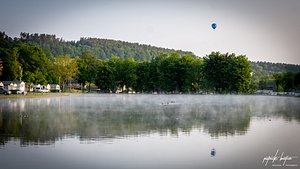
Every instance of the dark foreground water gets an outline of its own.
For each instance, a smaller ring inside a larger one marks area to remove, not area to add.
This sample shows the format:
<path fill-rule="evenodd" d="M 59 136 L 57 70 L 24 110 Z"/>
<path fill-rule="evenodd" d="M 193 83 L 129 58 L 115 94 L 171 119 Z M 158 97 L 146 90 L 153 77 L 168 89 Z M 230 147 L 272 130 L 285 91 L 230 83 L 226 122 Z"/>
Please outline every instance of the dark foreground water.
<path fill-rule="evenodd" d="M 283 168 L 298 169 L 300 165 L 300 98 L 288 97 L 258 96 L 212 96 L 190 95 L 74 95 L 61 97 L 22 99 L 0 99 L 0 168 L 7 169 L 120 169 L 212 169 L 216 168 L 240 169 L 269 168 Z"/>

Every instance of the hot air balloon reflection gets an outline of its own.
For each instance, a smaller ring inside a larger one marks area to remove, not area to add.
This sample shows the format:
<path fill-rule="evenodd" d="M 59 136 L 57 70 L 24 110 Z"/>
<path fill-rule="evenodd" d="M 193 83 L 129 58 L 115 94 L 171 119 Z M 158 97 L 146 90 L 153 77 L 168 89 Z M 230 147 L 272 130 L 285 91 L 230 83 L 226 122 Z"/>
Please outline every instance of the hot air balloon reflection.
<path fill-rule="evenodd" d="M 211 158 L 212 157 L 216 156 L 216 152 L 215 148 L 212 148 L 210 154 L 211 154 Z"/>
<path fill-rule="evenodd" d="M 215 23 L 214 23 L 210 26 L 215 30 L 217 28 L 217 24 Z"/>

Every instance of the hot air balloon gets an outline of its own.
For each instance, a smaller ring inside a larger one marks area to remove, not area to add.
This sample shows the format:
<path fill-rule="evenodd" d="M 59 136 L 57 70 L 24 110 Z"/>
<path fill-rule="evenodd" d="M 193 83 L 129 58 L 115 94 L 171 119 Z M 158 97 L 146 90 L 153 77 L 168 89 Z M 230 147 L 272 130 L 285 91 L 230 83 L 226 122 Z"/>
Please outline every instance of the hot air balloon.
<path fill-rule="evenodd" d="M 210 26 L 215 30 L 217 26 L 217 25 L 218 24 L 214 23 Z"/>

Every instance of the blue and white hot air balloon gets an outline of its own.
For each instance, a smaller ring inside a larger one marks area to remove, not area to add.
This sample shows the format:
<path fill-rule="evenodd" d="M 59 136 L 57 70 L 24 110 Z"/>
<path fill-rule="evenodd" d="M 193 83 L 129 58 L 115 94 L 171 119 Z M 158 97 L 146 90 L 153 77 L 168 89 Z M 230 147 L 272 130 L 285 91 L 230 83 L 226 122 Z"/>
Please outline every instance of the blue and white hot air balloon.
<path fill-rule="evenodd" d="M 211 27 L 215 30 L 217 28 L 217 24 L 216 23 L 212 23 Z"/>

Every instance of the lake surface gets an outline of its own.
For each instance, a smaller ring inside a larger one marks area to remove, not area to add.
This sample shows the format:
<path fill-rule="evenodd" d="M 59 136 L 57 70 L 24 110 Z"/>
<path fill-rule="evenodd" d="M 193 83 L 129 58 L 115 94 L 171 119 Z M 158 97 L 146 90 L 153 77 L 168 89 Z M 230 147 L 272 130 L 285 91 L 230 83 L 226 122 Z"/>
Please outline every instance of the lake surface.
<path fill-rule="evenodd" d="M 0 99 L 0 168 L 7 169 L 133 169 L 216 169 L 221 168 L 236 169 L 241 168 L 245 169 L 262 168 L 300 168 L 300 98 L 292 97 L 260 96 L 202 95 L 143 95 L 75 94 L 69 96 L 42 98 L 8 99 Z M 267 160 L 269 156 L 277 156 L 276 161 Z M 282 157 L 291 157 L 284 161 Z"/>

